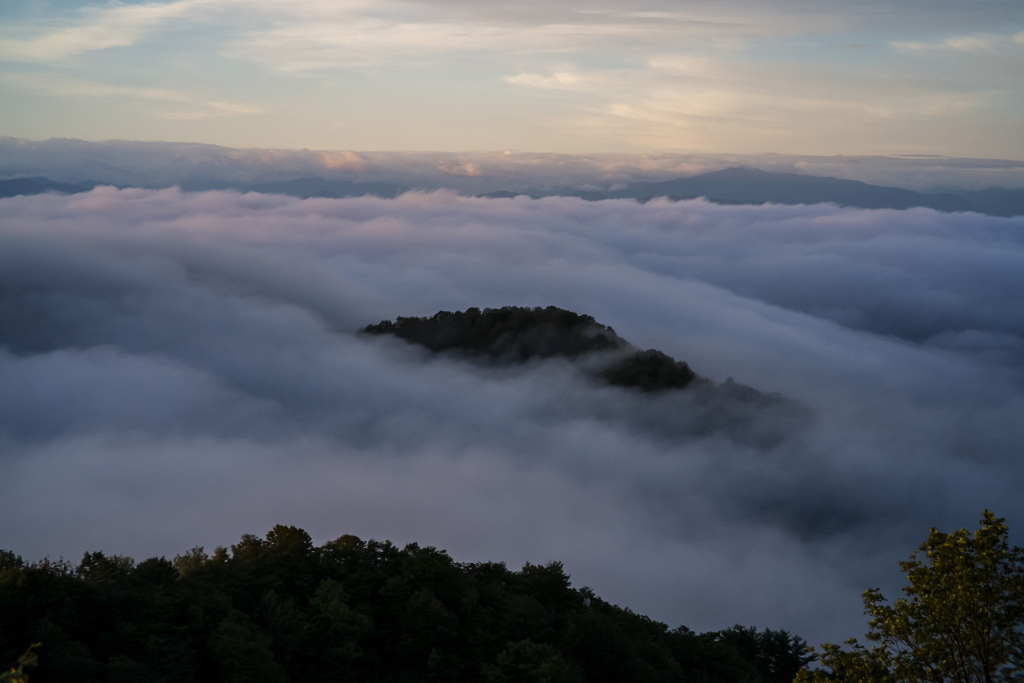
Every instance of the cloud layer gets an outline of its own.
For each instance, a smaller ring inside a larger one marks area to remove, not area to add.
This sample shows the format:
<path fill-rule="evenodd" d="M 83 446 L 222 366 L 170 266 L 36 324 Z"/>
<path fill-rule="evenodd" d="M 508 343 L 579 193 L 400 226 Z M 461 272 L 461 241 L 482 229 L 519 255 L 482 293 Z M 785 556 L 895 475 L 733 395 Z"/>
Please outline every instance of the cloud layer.
<path fill-rule="evenodd" d="M 30 558 L 96 550 L 145 556 L 229 543 L 278 523 L 302 525 L 320 542 L 345 533 L 441 546 L 459 560 L 564 561 L 576 584 L 664 621 L 703 630 L 743 623 L 791 630 L 815 641 L 863 632 L 858 593 L 869 586 L 898 590 L 897 565 L 932 527 L 972 526 L 986 506 L 1020 529 L 1024 382 L 1024 221 L 922 211 L 855 211 L 826 206 L 725 207 L 696 202 L 475 199 L 446 193 L 335 200 L 214 192 L 117 190 L 107 187 L 80 195 L 0 199 L 0 445 L 9 511 L 0 522 L 3 545 Z M 424 354 L 396 342 L 354 334 L 360 326 L 389 317 L 507 304 L 560 306 L 592 315 L 638 345 L 662 349 L 716 380 L 728 378 L 796 399 L 811 411 L 810 421 L 765 414 L 759 418 L 783 438 L 761 447 L 730 428 L 700 433 L 688 426 L 697 409 L 684 397 L 644 397 L 590 385 L 563 362 L 493 372 Z"/>

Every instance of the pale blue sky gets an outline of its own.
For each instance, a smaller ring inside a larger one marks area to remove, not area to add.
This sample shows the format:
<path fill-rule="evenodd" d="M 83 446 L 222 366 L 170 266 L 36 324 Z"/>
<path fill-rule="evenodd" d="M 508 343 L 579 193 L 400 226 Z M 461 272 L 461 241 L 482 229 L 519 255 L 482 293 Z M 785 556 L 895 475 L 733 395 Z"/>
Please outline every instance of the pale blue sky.
<path fill-rule="evenodd" d="M 862 1 L 647 0 L 625 4 L 607 0 L 502 4 L 463 0 L 174 0 L 163 2 L 87 2 L 79 0 L 9 0 L 0 4 L 0 136 L 192 141 L 244 147 L 386 150 L 502 150 L 569 152 L 651 151 L 830 154 L 927 154 L 1024 159 L 1024 4 L 1019 0 Z"/>

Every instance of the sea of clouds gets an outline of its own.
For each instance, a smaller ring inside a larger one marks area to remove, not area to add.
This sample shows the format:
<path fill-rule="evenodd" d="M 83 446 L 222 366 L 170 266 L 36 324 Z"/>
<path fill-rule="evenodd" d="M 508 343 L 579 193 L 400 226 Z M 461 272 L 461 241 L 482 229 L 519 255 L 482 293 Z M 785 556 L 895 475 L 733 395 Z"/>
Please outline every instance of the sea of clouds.
<path fill-rule="evenodd" d="M 787 629 L 814 642 L 864 633 L 859 594 L 870 585 L 899 591 L 897 564 L 935 528 L 973 527 L 985 507 L 1008 519 L 1018 544 L 1024 524 L 1024 220 L 926 211 L 869 211 L 820 206 L 721 206 L 698 202 L 478 199 L 443 191 L 383 198 L 301 199 L 273 195 L 102 188 L 84 194 L 0 199 L 0 465 L 5 489 L 0 545 L 33 560 L 46 556 L 77 560 L 87 549 L 145 557 L 229 544 L 279 523 L 301 526 L 320 543 L 344 534 L 443 547 L 458 561 L 563 562 L 576 585 L 667 623 L 705 630 L 738 624 Z M 799 419 L 772 412 L 756 417 L 781 436 L 767 444 L 733 429 L 691 430 L 689 398 L 633 394 L 591 384 L 563 360 L 498 371 L 429 355 L 394 340 L 360 336 L 359 327 L 398 316 L 504 305 L 554 305 L 589 314 L 641 347 L 658 347 L 719 383 L 728 377 L 803 405 Z"/>

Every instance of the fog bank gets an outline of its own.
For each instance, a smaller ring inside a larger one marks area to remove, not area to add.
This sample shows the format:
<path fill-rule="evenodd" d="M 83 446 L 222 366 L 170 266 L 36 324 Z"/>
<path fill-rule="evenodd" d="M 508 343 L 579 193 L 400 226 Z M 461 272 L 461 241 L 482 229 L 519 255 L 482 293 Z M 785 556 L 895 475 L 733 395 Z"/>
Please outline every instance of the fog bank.
<path fill-rule="evenodd" d="M 0 199 L 0 448 L 10 513 L 0 520 L 1 545 L 32 559 L 100 550 L 144 557 L 232 543 L 244 532 L 263 534 L 275 523 L 301 525 L 320 543 L 343 534 L 444 547 L 458 560 L 563 561 L 575 584 L 660 620 L 701 630 L 745 624 L 788 629 L 814 642 L 864 633 L 859 593 L 871 585 L 893 592 L 901 585 L 896 564 L 927 536 L 928 527 L 972 526 L 987 506 L 1020 534 L 1024 383 L 1024 220 L 924 211 L 863 211 L 824 206 L 719 206 L 702 202 L 476 199 L 445 192 L 336 200 L 218 192 L 101 189 L 84 194 Z M 591 315 L 637 345 L 662 349 L 717 382 L 729 378 L 792 398 L 810 410 L 811 420 L 774 424 L 784 437 L 773 447 L 752 445 L 728 430 L 688 432 L 689 397 L 639 395 L 589 383 L 564 361 L 494 371 L 429 355 L 394 340 L 361 337 L 357 328 L 386 318 L 501 305 L 554 305 Z"/>

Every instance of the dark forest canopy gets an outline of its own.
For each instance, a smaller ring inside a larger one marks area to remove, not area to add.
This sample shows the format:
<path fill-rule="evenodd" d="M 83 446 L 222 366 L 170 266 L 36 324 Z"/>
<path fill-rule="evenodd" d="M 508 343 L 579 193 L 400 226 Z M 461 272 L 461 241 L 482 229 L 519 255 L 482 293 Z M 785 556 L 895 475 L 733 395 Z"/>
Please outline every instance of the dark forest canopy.
<path fill-rule="evenodd" d="M 9 551 L 0 553 L 0 663 L 14 663 L 29 644 L 40 642 L 38 668 L 31 671 L 32 681 L 367 681 L 604 682 L 655 681 L 787 683 L 809 659 L 804 641 L 783 631 L 740 626 L 699 635 L 682 626 L 673 628 L 604 601 L 587 588 L 574 588 L 561 563 L 527 564 L 517 572 L 498 562 L 457 563 L 442 550 L 411 544 L 403 548 L 346 534 L 317 548 L 303 529 L 278 524 L 263 538 L 245 534 L 231 549 L 217 548 L 211 556 L 198 547 L 169 561 L 161 557 L 141 561 L 100 552 L 87 553 L 77 566 L 61 560 L 29 564 Z"/>
<path fill-rule="evenodd" d="M 611 327 L 600 324 L 593 317 L 550 306 L 545 308 L 506 306 L 499 309 L 470 308 L 463 312 L 441 311 L 430 317 L 402 317 L 363 328 L 365 334 L 390 334 L 425 347 L 435 352 L 458 352 L 497 363 L 520 363 L 532 360 L 556 357 L 575 358 L 589 354 L 610 353 L 609 359 L 594 376 L 610 384 L 648 391 L 680 389 L 699 379 L 688 365 L 654 349 L 640 350 L 619 337 Z"/>
<path fill-rule="evenodd" d="M 623 349 L 628 345 L 612 328 L 596 322 L 592 316 L 579 314 L 552 306 L 546 308 L 506 306 L 499 309 L 472 307 L 463 312 L 441 311 L 429 317 L 398 317 L 395 322 L 387 321 L 365 327 L 363 331 L 370 334 L 391 334 L 424 346 L 435 352 L 457 350 L 508 361 L 524 361 L 537 357 L 567 356 L 573 357 L 588 353 Z"/>

